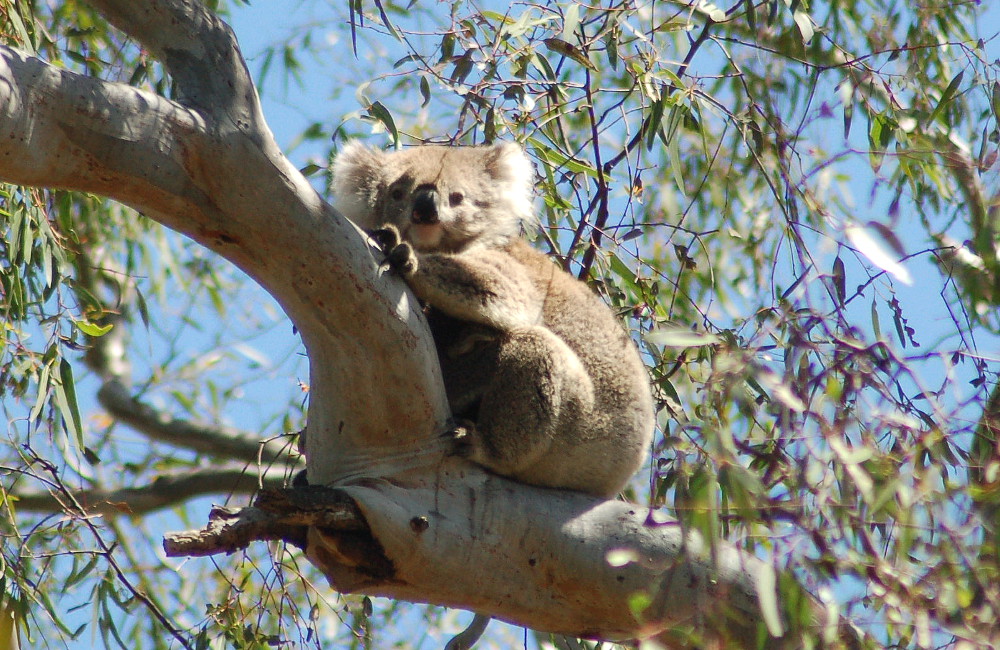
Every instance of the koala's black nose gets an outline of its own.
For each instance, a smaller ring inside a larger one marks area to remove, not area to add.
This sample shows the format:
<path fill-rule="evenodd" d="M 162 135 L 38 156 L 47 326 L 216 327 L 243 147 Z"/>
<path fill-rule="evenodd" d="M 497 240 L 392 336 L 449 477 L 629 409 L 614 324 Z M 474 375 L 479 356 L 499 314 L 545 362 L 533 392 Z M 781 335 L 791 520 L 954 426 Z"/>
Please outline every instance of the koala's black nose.
<path fill-rule="evenodd" d="M 423 224 L 433 224 L 438 222 L 437 197 L 438 199 L 437 191 L 432 187 L 423 187 L 417 189 L 414 196 L 412 212 L 411 218 L 414 223 Z"/>

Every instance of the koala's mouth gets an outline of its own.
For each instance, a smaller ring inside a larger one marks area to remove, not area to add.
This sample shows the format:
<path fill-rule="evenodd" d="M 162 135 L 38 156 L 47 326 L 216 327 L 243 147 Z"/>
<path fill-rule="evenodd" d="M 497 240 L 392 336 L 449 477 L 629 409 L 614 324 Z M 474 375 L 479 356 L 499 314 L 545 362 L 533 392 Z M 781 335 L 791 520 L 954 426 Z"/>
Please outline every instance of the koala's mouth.
<path fill-rule="evenodd" d="M 429 224 L 411 223 L 407 235 L 407 239 L 419 250 L 427 250 L 439 248 L 443 235 L 443 231 L 439 223 Z"/>

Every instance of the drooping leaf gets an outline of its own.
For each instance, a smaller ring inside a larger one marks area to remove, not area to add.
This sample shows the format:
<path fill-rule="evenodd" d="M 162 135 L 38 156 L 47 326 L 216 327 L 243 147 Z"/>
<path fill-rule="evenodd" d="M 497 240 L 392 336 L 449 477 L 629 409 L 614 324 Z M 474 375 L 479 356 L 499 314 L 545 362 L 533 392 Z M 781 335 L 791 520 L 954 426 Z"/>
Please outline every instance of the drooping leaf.
<path fill-rule="evenodd" d="M 845 305 L 846 297 L 846 274 L 845 265 L 839 254 L 834 261 L 831 276 L 838 304 L 841 308 Z"/>
<path fill-rule="evenodd" d="M 394 146 L 398 146 L 399 142 L 399 134 L 394 120 L 390 111 L 380 102 L 376 101 L 371 104 L 368 110 L 369 114 L 383 124 L 391 137 Z"/>
<path fill-rule="evenodd" d="M 932 123 L 940 116 L 954 98 L 957 91 L 964 77 L 964 69 L 952 78 L 950 82 L 943 92 L 940 100 L 928 118 L 928 122 Z"/>
<path fill-rule="evenodd" d="M 578 47 L 568 42 L 558 38 L 548 38 L 543 41 L 546 47 L 552 51 L 556 52 L 573 60 L 593 71 L 597 71 L 597 68 Z"/>
<path fill-rule="evenodd" d="M 61 358 L 59 364 L 59 380 L 55 385 L 56 397 L 63 415 L 63 419 L 71 435 L 71 439 L 82 449 L 84 445 L 82 421 L 76 394 L 76 388 L 71 365 L 67 359 Z"/>
<path fill-rule="evenodd" d="M 803 44 L 809 44 L 813 37 L 815 32 L 814 31 L 812 19 L 806 12 L 800 10 L 796 10 L 793 15 L 793 19 L 797 26 L 801 34 Z"/>

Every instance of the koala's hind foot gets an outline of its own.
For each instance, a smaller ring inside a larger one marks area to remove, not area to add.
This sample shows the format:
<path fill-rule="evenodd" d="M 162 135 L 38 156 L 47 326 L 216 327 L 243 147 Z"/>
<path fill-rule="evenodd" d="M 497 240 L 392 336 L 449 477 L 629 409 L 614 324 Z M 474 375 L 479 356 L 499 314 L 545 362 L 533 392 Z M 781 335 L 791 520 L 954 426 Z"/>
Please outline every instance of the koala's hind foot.
<path fill-rule="evenodd" d="M 578 476 L 578 460 L 572 455 L 577 440 L 564 441 L 568 427 L 574 427 L 582 415 L 589 412 L 594 403 L 593 385 L 576 356 L 560 339 L 544 328 L 529 327 L 506 333 L 500 343 L 495 370 L 478 406 L 475 424 L 460 421 L 448 434 L 454 442 L 453 454 L 470 460 L 502 475 L 537 485 L 553 485 L 576 487 L 576 481 L 586 481 L 586 476 Z"/>
<path fill-rule="evenodd" d="M 475 446 L 474 442 L 475 434 L 475 426 L 473 422 L 463 419 L 455 420 L 454 426 L 443 433 L 441 437 L 450 441 L 453 445 L 449 455 L 457 456 L 463 458 L 469 458 L 473 456 L 475 452 Z"/>
<path fill-rule="evenodd" d="M 415 252 L 409 243 L 403 240 L 397 227 L 391 224 L 386 224 L 381 228 L 371 232 L 370 236 L 382 252 L 386 255 L 385 262 L 387 264 L 404 278 L 412 276 L 416 271 L 418 266 L 417 257 Z"/>

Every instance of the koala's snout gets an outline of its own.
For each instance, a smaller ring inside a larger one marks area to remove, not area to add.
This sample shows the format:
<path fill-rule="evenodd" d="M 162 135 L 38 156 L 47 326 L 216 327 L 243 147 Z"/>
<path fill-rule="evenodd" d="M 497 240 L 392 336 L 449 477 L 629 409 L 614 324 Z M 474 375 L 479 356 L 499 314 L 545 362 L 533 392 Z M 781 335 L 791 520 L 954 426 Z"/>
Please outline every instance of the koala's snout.
<path fill-rule="evenodd" d="M 436 224 L 439 220 L 437 204 L 438 194 L 435 188 L 429 187 L 421 187 L 416 190 L 414 197 L 411 218 L 412 222 L 418 224 Z"/>

